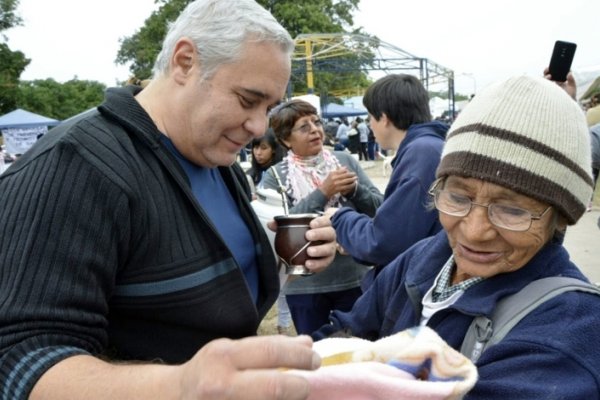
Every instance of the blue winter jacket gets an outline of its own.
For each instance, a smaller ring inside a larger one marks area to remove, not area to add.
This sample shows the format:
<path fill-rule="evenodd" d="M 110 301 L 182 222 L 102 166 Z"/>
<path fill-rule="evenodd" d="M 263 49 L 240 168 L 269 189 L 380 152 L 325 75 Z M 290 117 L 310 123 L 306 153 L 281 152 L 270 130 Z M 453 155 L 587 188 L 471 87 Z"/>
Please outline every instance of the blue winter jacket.
<path fill-rule="evenodd" d="M 428 206 L 430 200 L 428 194 L 429 187 L 435 179 L 435 172 L 439 162 L 448 126 L 438 121 L 412 125 L 408 130 L 405 138 L 402 142 L 392 163 L 392 174 L 384 195 L 384 200 L 378 209 L 374 218 L 349 208 L 342 208 L 335 213 L 331 220 L 336 232 L 338 241 L 348 253 L 365 264 L 381 266 L 386 265 L 416 242 L 441 230 L 437 212 Z"/>
<path fill-rule="evenodd" d="M 600 344 L 598 340 L 600 329 L 600 296 L 581 292 L 568 292 L 557 296 L 537 307 L 510 331 L 501 342 L 488 348 L 476 363 L 480 377 L 475 387 L 464 399 L 501 400 L 529 399 L 600 400 Z M 341 330 L 345 330 L 353 335 L 374 340 L 420 324 L 421 300 L 451 253 L 446 234 L 442 231 L 436 235 L 423 240 L 398 257 L 379 274 L 371 287 L 359 298 L 349 313 L 333 311 L 329 324 L 312 334 L 314 339 L 321 339 Z M 467 330 L 474 316 L 483 315 L 490 317 L 499 299 L 517 292 L 533 280 L 553 276 L 566 276 L 588 281 L 569 259 L 569 255 L 558 239 L 547 244 L 521 269 L 487 279 L 466 290 L 454 305 L 433 315 L 427 324 L 455 349 L 459 350 Z"/>

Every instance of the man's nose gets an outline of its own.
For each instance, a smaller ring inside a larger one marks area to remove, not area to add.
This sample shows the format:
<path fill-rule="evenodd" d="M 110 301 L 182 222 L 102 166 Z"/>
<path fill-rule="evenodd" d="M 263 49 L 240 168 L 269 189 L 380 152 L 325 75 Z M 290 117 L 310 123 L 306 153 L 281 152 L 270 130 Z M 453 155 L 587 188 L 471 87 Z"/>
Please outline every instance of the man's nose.
<path fill-rule="evenodd" d="M 253 112 L 250 116 L 244 123 L 244 127 L 247 131 L 251 132 L 254 137 L 260 137 L 264 135 L 268 125 L 268 119 L 266 114 L 259 112 Z"/>

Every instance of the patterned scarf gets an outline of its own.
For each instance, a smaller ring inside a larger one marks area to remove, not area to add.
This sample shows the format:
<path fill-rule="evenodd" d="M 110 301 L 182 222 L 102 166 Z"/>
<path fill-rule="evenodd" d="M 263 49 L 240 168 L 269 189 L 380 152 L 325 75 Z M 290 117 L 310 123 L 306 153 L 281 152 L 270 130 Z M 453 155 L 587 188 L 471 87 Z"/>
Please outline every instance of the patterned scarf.
<path fill-rule="evenodd" d="M 287 169 L 287 178 L 285 184 L 287 192 L 293 200 L 292 203 L 294 205 L 318 188 L 331 171 L 340 168 L 341 165 L 337 159 L 330 151 L 323 149 L 320 153 L 314 156 L 302 157 L 294 154 L 290 149 L 283 161 L 283 170 Z M 339 193 L 330 198 L 325 208 L 339 206 Z"/>

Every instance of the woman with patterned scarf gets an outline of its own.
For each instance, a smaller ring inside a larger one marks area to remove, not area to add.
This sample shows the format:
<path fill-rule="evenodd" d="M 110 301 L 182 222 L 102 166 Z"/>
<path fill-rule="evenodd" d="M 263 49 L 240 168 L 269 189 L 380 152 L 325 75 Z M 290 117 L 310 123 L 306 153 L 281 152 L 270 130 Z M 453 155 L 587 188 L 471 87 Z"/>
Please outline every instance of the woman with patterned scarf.
<path fill-rule="evenodd" d="M 330 207 L 350 206 L 360 212 L 373 216 L 377 208 L 383 200 L 383 196 L 363 171 L 356 159 L 346 152 L 329 151 L 323 147 L 324 135 L 324 128 L 316 109 L 309 103 L 299 100 L 292 100 L 277 107 L 271 114 L 271 125 L 278 140 L 288 151 L 284 159 L 273 168 L 263 175 L 262 187 L 280 190 L 279 180 L 284 187 L 290 214 L 321 212 Z M 359 264 L 347 255 L 337 254 L 333 263 L 324 271 L 314 275 L 289 280 L 284 289 L 296 330 L 300 334 L 309 334 L 328 321 L 329 312 L 333 310 L 349 310 L 361 293 L 360 282 L 369 267 Z"/>

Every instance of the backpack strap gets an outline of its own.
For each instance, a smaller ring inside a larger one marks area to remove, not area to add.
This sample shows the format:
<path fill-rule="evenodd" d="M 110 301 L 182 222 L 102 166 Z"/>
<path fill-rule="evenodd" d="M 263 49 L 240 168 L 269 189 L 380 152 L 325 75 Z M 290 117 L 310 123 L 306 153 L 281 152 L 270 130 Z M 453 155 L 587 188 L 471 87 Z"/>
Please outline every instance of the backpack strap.
<path fill-rule="evenodd" d="M 461 353 L 475 362 L 488 347 L 500 342 L 515 325 L 530 312 L 546 301 L 558 295 L 568 291 L 581 291 L 600 295 L 600 287 L 578 279 L 566 277 L 549 277 L 533 281 L 518 292 L 499 301 L 490 318 L 483 316 L 475 317 L 466 334 L 461 347 Z"/>

